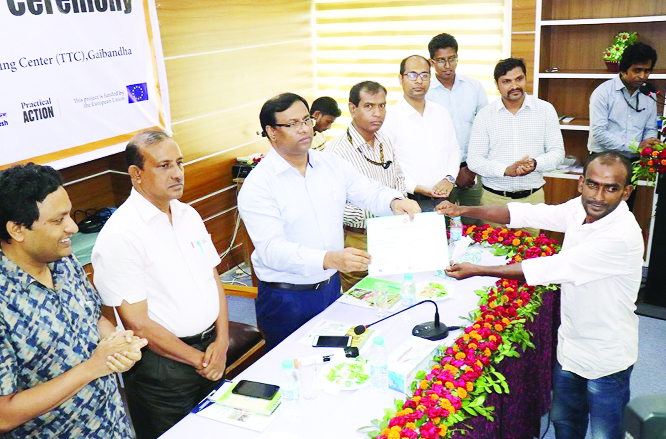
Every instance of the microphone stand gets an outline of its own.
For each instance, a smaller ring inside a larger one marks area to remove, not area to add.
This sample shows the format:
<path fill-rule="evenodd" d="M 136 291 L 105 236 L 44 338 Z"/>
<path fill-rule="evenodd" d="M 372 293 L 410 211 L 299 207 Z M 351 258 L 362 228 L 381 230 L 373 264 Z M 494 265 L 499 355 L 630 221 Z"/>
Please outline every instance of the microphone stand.
<path fill-rule="evenodd" d="M 434 319 L 433 321 L 420 324 L 415 326 L 412 331 L 412 335 L 422 338 L 435 341 L 446 338 L 450 330 L 456 330 L 461 328 L 458 326 L 447 327 L 447 325 L 441 323 L 437 305 L 433 300 L 424 300 L 402 310 L 381 319 L 368 325 L 359 325 L 354 328 L 355 334 L 360 335 L 369 327 L 395 316 L 412 308 L 425 303 L 432 303 L 436 309 Z"/>

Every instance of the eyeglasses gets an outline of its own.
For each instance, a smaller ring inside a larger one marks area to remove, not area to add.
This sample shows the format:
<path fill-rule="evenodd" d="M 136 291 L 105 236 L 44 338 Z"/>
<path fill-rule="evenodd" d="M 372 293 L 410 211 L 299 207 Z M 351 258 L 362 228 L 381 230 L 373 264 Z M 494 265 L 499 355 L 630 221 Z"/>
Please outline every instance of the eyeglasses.
<path fill-rule="evenodd" d="M 457 63 L 458 62 L 458 58 L 459 57 L 455 56 L 447 59 L 441 58 L 437 58 L 432 60 L 438 64 L 443 66 L 447 64 L 451 65 L 451 66 Z"/>
<path fill-rule="evenodd" d="M 418 77 L 419 78 L 420 78 L 424 81 L 426 81 L 430 79 L 430 73 L 426 72 L 419 73 L 413 72 L 408 72 L 404 74 L 401 76 L 405 76 L 411 81 L 416 81 Z"/>
<path fill-rule="evenodd" d="M 292 122 L 287 124 L 277 124 L 277 122 L 274 126 L 276 127 L 280 127 L 288 129 L 297 129 L 301 127 L 302 126 L 306 126 L 310 128 L 314 127 L 316 122 L 314 118 L 309 117 L 305 119 L 304 120 Z"/>

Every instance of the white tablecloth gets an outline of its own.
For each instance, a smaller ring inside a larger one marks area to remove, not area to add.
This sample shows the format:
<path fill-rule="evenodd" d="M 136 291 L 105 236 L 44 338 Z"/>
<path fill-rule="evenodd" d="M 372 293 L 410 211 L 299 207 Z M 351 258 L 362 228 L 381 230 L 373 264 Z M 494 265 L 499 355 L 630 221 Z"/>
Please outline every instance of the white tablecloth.
<path fill-rule="evenodd" d="M 365 434 L 356 431 L 359 427 L 371 425 L 371 420 L 384 417 L 384 408 L 392 407 L 394 399 L 404 399 L 405 395 L 390 389 L 386 394 L 375 394 L 369 386 L 355 391 L 343 391 L 335 396 L 320 391 L 315 400 L 300 400 L 293 413 L 283 409 L 279 416 L 261 433 L 219 422 L 193 414 L 189 415 L 164 434 L 161 438 L 222 438 L 227 439 L 244 438 L 289 439 L 332 438 L 368 438 Z M 304 325 L 297 331 L 238 376 L 235 380 L 246 379 L 279 385 L 279 380 L 282 360 L 311 356 L 331 351 L 331 348 L 315 348 L 304 345 L 299 342 L 320 319 L 345 322 L 351 327 L 361 324 L 369 324 L 377 320 L 373 310 L 336 302 Z M 460 317 L 477 308 L 479 298 L 473 291 L 493 285 L 497 278 L 478 277 L 459 281 L 452 281 L 450 297 L 438 302 L 441 322 L 449 326 L 468 325 Z M 417 324 L 434 320 L 434 308 L 433 304 L 423 304 L 398 316 L 374 326 L 384 336 L 387 349 L 389 353 L 410 337 L 412 328 Z M 504 257 L 493 257 L 487 249 L 482 255 L 481 265 L 498 265 L 506 263 Z M 432 272 L 414 273 L 416 283 L 430 280 L 442 282 L 442 278 L 438 277 Z M 461 334 L 459 330 L 450 332 L 448 337 L 439 343 L 449 345 Z M 384 276 L 386 280 L 401 281 L 401 276 Z M 402 305 L 397 305 L 391 312 L 402 310 Z"/>

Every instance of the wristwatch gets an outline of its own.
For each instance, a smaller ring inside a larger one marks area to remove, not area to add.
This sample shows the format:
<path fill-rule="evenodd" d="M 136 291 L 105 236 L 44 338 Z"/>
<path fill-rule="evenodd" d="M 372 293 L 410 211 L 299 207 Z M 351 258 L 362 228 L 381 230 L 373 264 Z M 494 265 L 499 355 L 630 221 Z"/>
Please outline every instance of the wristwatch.
<path fill-rule="evenodd" d="M 450 182 L 453 184 L 455 184 L 455 177 L 454 179 L 451 175 L 447 175 L 445 178 Z"/>

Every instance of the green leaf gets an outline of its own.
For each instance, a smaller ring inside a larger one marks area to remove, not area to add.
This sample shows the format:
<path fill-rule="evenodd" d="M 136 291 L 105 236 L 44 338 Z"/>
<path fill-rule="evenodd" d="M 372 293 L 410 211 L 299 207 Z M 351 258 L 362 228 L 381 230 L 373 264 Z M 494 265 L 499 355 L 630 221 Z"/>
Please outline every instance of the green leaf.
<path fill-rule="evenodd" d="M 466 406 L 463 406 L 462 408 L 469 413 L 474 416 L 476 416 L 478 415 L 474 408 Z"/>
<path fill-rule="evenodd" d="M 496 393 L 501 394 L 502 392 L 502 391 L 501 387 L 497 384 L 493 384 L 493 388 Z"/>
<path fill-rule="evenodd" d="M 419 380 L 423 380 L 426 376 L 426 372 L 422 370 L 416 373 L 418 374 L 415 375 L 415 379 Z"/>

